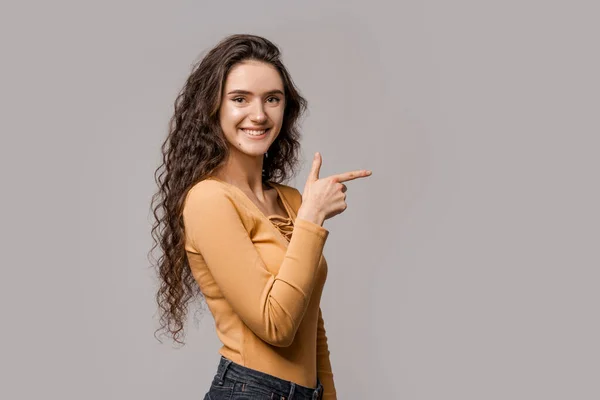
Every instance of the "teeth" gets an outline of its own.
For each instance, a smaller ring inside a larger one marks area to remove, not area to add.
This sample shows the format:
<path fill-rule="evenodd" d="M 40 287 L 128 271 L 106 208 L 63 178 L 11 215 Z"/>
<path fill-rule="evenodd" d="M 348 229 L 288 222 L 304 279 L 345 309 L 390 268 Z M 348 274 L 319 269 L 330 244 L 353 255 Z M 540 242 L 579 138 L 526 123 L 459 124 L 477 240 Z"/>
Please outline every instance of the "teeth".
<path fill-rule="evenodd" d="M 243 129 L 243 131 L 251 135 L 258 136 L 263 134 L 267 131 L 265 130 L 253 130 Z"/>

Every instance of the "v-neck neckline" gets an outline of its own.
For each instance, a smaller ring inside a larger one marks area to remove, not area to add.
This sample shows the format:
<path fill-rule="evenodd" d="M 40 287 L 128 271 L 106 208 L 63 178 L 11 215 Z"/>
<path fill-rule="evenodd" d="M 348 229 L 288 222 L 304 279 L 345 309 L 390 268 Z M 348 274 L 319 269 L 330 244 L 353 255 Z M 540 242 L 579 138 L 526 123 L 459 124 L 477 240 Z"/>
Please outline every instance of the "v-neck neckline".
<path fill-rule="evenodd" d="M 280 219 L 285 219 L 291 221 L 293 226 L 294 219 L 293 218 L 292 210 L 287 201 L 287 200 L 280 189 L 276 184 L 269 181 L 266 181 L 267 184 L 274 189 L 275 189 L 288 215 L 287 217 L 277 214 L 273 214 L 267 215 L 249 198 L 247 194 L 238 187 L 230 183 L 226 182 L 221 179 L 214 176 L 209 176 L 205 179 L 211 179 L 220 182 L 225 185 L 231 187 L 243 196 L 252 206 L 257 213 L 263 218 L 268 220 L 272 224 L 271 218 L 274 217 Z M 279 230 L 274 226 L 275 229 Z"/>

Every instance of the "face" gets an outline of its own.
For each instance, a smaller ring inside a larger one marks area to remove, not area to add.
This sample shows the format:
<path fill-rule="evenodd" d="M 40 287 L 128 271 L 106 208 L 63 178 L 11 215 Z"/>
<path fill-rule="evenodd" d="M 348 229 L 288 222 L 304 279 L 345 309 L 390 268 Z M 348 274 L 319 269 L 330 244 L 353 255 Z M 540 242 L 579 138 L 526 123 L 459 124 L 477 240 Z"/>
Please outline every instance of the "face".
<path fill-rule="evenodd" d="M 246 61 L 233 67 L 226 78 L 219 113 L 220 125 L 233 153 L 237 151 L 250 156 L 262 157 L 279 134 L 282 125 L 285 105 L 285 99 L 283 82 L 278 71 L 271 64 L 255 61 Z"/>

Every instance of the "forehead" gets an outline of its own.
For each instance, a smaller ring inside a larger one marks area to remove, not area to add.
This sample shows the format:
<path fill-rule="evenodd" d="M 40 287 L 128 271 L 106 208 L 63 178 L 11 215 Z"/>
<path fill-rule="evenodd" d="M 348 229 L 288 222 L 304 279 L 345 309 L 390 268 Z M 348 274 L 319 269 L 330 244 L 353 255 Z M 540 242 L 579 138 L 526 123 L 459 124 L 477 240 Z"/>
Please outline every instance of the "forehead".
<path fill-rule="evenodd" d="M 256 94 L 277 89 L 284 91 L 283 82 L 277 69 L 270 64 L 256 61 L 246 61 L 236 65 L 232 68 L 227 76 L 224 89 L 227 91 L 239 89 L 250 91 Z"/>

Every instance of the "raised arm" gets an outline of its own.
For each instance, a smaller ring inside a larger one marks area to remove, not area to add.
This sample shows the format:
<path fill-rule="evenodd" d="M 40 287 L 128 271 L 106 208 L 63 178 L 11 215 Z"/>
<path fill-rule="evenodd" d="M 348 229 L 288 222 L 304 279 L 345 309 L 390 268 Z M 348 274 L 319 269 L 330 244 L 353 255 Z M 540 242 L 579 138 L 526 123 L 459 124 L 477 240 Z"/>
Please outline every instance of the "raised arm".
<path fill-rule="evenodd" d="M 252 331 L 263 340 L 273 345 L 284 347 L 291 345 L 308 305 L 315 283 L 315 275 L 329 231 L 320 225 L 301 219 L 296 219 L 292 237 L 277 275 L 273 275 L 267 270 L 248 233 L 253 223 L 252 217 L 239 210 L 231 193 L 221 188 L 195 186 L 188 194 L 183 212 L 183 217 L 186 233 L 192 245 L 203 257 L 207 266 L 224 296 L 235 312 Z"/>

